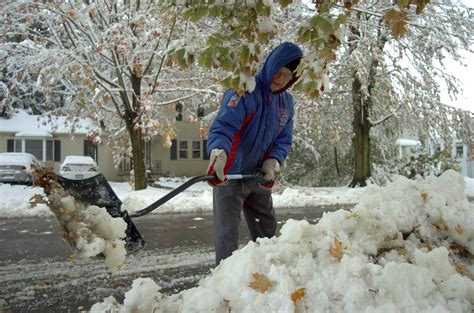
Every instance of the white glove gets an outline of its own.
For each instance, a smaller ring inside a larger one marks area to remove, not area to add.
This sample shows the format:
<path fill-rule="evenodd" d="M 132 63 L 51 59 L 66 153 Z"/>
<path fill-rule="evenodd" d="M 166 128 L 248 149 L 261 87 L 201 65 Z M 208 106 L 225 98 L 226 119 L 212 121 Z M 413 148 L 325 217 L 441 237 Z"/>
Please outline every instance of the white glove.
<path fill-rule="evenodd" d="M 222 149 L 212 149 L 211 151 L 210 158 L 210 162 L 207 171 L 207 175 L 211 175 L 215 172 L 218 179 L 223 182 L 225 179 L 224 167 L 225 167 L 227 161 L 227 157 L 226 152 Z"/>
<path fill-rule="evenodd" d="M 280 169 L 280 165 L 278 161 L 275 159 L 268 159 L 263 162 L 261 169 L 261 171 L 264 175 L 263 178 L 269 181 L 274 181 L 277 173 L 279 173 Z"/>

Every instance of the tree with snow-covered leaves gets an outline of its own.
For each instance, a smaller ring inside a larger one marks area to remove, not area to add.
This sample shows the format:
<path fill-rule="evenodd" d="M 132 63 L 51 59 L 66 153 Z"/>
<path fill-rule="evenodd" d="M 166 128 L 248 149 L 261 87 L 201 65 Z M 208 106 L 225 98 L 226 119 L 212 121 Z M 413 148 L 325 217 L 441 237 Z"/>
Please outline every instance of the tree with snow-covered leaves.
<path fill-rule="evenodd" d="M 179 9 L 167 8 L 152 0 L 132 1 L 102 1 L 72 0 L 68 1 L 45 1 L 41 3 L 34 1 L 23 1 L 4 6 L 2 10 L 2 27 L 7 38 L 3 43 L 8 55 L 6 62 L 16 65 L 17 69 L 37 74 L 36 86 L 46 94 L 64 94 L 66 104 L 61 113 L 70 115 L 73 122 L 78 117 L 91 117 L 97 122 L 89 137 L 97 142 L 101 140 L 101 135 L 108 134 L 110 147 L 116 151 L 116 161 L 120 162 L 120 155 L 128 154 L 133 162 L 135 189 L 139 190 L 147 187 L 144 157 L 144 142 L 160 134 L 168 145 L 174 135 L 173 118 L 167 117 L 164 111 L 167 106 L 174 105 L 179 101 L 183 104 L 196 105 L 213 103 L 219 88 L 210 75 L 198 70 L 175 68 L 171 54 L 176 44 L 199 46 L 201 31 L 181 19 Z M 47 28 L 47 32 L 41 31 L 36 27 L 39 23 Z M 23 39 L 14 41 L 7 39 L 13 37 Z M 188 55 L 182 55 L 183 59 L 188 59 Z"/>
<path fill-rule="evenodd" d="M 344 26 L 346 33 L 343 47 L 339 50 L 338 67 L 334 74 L 333 94 L 330 100 L 333 105 L 342 105 L 350 108 L 350 118 L 352 122 L 355 171 L 351 186 L 365 185 L 365 181 L 371 176 L 371 135 L 381 140 L 388 130 L 395 135 L 401 135 L 402 131 L 410 131 L 423 139 L 435 133 L 449 140 L 455 134 L 468 141 L 472 131 L 471 127 L 472 113 L 448 107 L 440 101 L 441 84 L 445 84 L 450 95 L 457 95 L 459 82 L 456 77 L 447 73 L 444 63 L 449 57 L 459 61 L 459 53 L 461 49 L 470 50 L 474 38 L 472 12 L 460 3 L 450 2 L 432 2 L 424 8 L 423 13 L 418 15 L 415 7 L 407 3 L 408 11 L 402 12 L 391 6 L 392 1 L 360 1 L 358 6 L 352 9 Z M 408 18 L 406 24 L 399 21 L 405 16 Z M 374 133 L 372 128 L 382 128 Z"/>
<path fill-rule="evenodd" d="M 306 46 L 307 52 L 299 70 L 302 76 L 294 88 L 316 98 L 329 88 L 328 72 L 332 70 L 333 87 L 331 91 L 331 104 L 342 104 L 346 108 L 332 112 L 347 113 L 352 127 L 351 135 L 354 154 L 354 174 L 351 185 L 365 185 L 365 180 L 371 176 L 371 131 L 374 126 L 391 123 L 388 128 L 395 126 L 396 133 L 408 125 L 418 124 L 422 136 L 436 132 L 445 136 L 456 131 L 459 137 L 468 138 L 472 132 L 470 124 L 473 114 L 447 107 L 440 102 L 440 83 L 437 77 L 444 81 L 450 94 L 454 96 L 458 93 L 458 80 L 445 72 L 443 61 L 447 56 L 458 60 L 460 49 L 469 50 L 473 39 L 472 12 L 460 3 L 430 3 L 426 0 L 372 1 L 347 0 L 343 1 L 317 0 L 313 11 L 297 16 L 300 24 L 297 34 L 298 41 Z M 232 72 L 223 82 L 224 86 L 242 92 L 253 89 L 253 76 L 256 72 L 258 60 L 262 59 L 263 47 L 277 35 L 284 37 L 293 29 L 286 23 L 274 23 L 283 20 L 279 6 L 272 2 L 260 1 L 243 1 L 198 3 L 187 1 L 165 1 L 171 5 L 183 8 L 184 15 L 192 20 L 217 17 L 221 18 L 221 25 L 209 39 L 198 58 L 201 65 L 208 67 L 220 67 Z M 284 8 L 291 3 L 301 6 L 301 1 L 277 1 Z M 345 127 L 342 122 L 333 127 L 333 132 Z M 188 50 L 184 47 L 178 50 L 183 54 Z M 339 66 L 335 70 L 330 67 L 335 63 Z M 286 34 L 277 33 L 282 29 Z M 338 149 L 333 146 L 335 155 Z M 378 132 L 383 138 L 383 131 Z"/>

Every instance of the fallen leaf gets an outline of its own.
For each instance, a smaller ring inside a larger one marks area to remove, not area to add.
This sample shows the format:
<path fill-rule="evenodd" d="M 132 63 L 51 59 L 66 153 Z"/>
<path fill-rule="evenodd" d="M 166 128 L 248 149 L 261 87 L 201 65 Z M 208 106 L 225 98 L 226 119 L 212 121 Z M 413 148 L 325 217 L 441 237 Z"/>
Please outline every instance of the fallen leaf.
<path fill-rule="evenodd" d="M 459 224 L 457 224 L 455 228 L 456 232 L 460 235 L 463 235 L 464 233 L 463 227 Z"/>
<path fill-rule="evenodd" d="M 447 225 L 441 220 L 437 221 L 434 225 L 438 230 L 440 230 L 444 231 L 448 229 Z"/>
<path fill-rule="evenodd" d="M 406 255 L 406 252 L 405 247 L 400 247 L 396 249 L 399 255 L 404 256 Z"/>
<path fill-rule="evenodd" d="M 43 196 L 39 194 L 36 194 L 30 198 L 29 201 L 31 207 L 34 208 L 35 208 L 37 204 L 44 204 L 48 203 L 43 199 Z"/>
<path fill-rule="evenodd" d="M 271 286 L 272 288 L 272 282 L 264 275 L 257 273 L 253 273 L 252 276 L 254 277 L 254 281 L 249 284 L 249 286 L 253 289 L 257 290 L 261 293 L 265 293 Z"/>
<path fill-rule="evenodd" d="M 422 192 L 421 195 L 422 200 L 426 202 L 428 195 L 428 193 L 426 192 Z"/>
<path fill-rule="evenodd" d="M 329 249 L 331 255 L 334 256 L 339 262 L 342 258 L 344 253 L 343 254 L 342 247 L 342 242 L 335 238 L 334 246 L 330 246 L 332 247 Z"/>
<path fill-rule="evenodd" d="M 292 293 L 291 298 L 294 303 L 304 297 L 305 293 L 305 288 L 300 288 L 298 289 Z"/>
<path fill-rule="evenodd" d="M 357 212 L 353 212 L 349 214 L 348 214 L 346 218 L 349 219 L 353 218 L 355 219 L 360 217 L 360 216 Z"/>
<path fill-rule="evenodd" d="M 462 265 L 457 265 L 456 268 L 456 270 L 459 274 L 472 280 L 474 280 L 474 274 L 471 274 L 469 270 L 465 267 Z"/>

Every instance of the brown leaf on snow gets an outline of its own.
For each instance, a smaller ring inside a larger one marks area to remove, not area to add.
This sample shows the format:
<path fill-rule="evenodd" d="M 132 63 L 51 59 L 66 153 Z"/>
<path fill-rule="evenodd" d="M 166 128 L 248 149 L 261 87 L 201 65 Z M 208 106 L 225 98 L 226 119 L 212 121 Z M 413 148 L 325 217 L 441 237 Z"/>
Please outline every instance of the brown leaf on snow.
<path fill-rule="evenodd" d="M 342 258 L 344 253 L 343 254 L 342 247 L 342 242 L 335 238 L 335 240 L 334 244 L 329 250 L 330 254 L 336 258 L 339 262 Z"/>
<path fill-rule="evenodd" d="M 440 230 L 444 231 L 448 229 L 448 226 L 441 220 L 440 220 L 436 222 L 435 221 L 434 226 L 439 230 Z"/>
<path fill-rule="evenodd" d="M 42 195 L 38 194 L 36 194 L 29 199 L 30 207 L 34 208 L 38 204 L 47 204 L 47 203 L 44 199 Z"/>
<path fill-rule="evenodd" d="M 470 279 L 474 281 L 474 274 L 470 273 L 470 271 L 465 267 L 461 265 L 457 265 L 459 266 L 456 266 L 456 271 L 461 275 Z"/>
<path fill-rule="evenodd" d="M 264 275 L 257 273 L 253 273 L 252 276 L 254 277 L 254 281 L 249 284 L 248 286 L 253 289 L 257 290 L 261 293 L 265 293 L 268 289 L 272 287 L 272 282 Z"/>
<path fill-rule="evenodd" d="M 295 303 L 299 300 L 304 297 L 305 293 L 305 288 L 300 288 L 298 289 L 292 293 L 291 298 L 294 303 Z"/>
<path fill-rule="evenodd" d="M 360 215 L 356 212 L 352 212 L 345 217 L 348 219 L 352 219 L 352 218 L 356 219 L 360 217 Z"/>
<path fill-rule="evenodd" d="M 425 203 L 428 197 L 428 193 L 426 192 L 422 192 L 421 195 L 422 200 L 423 200 Z"/>
<path fill-rule="evenodd" d="M 464 231 L 462 225 L 458 224 L 457 224 L 455 228 L 455 230 L 459 235 L 463 235 L 464 233 Z"/>
<path fill-rule="evenodd" d="M 402 256 L 406 256 L 406 251 L 404 246 L 400 247 L 399 247 L 396 249 L 398 254 Z"/>

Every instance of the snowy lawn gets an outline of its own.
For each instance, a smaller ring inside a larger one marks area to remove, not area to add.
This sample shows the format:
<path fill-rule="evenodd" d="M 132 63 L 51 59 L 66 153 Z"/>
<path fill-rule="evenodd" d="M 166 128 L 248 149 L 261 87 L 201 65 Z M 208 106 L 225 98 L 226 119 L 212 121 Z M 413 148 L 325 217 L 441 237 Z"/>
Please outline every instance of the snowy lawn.
<path fill-rule="evenodd" d="M 373 186 L 359 189 L 339 188 L 288 188 L 275 196 L 275 207 L 296 207 L 339 204 L 358 203 L 354 209 L 325 213 L 316 226 L 303 221 L 290 220 L 282 228 L 278 237 L 251 242 L 227 259 L 196 287 L 168 297 L 160 294 L 160 287 L 149 278 L 136 279 L 121 304 L 111 296 L 91 307 L 92 312 L 340 312 L 472 312 L 474 301 L 473 263 L 474 245 L 474 205 L 468 202 L 466 195 L 474 198 L 474 180 L 462 177 L 450 170 L 438 178 L 431 177 L 423 181 L 413 181 L 401 178 L 386 187 Z M 52 215 L 42 203 L 31 209 L 28 199 L 36 193 L 42 193 L 42 189 L 19 186 L 0 185 L 0 217 L 40 216 Z M 160 208 L 156 212 L 194 212 L 211 210 L 211 188 L 204 183 L 195 185 Z M 144 207 L 170 191 L 163 188 L 149 188 L 143 191 L 132 191 L 126 183 L 110 183 L 123 202 L 123 208 L 132 212 Z M 176 187 L 183 180 L 169 181 L 162 180 L 160 186 Z"/>
<path fill-rule="evenodd" d="M 314 207 L 318 206 L 354 204 L 358 203 L 364 188 L 335 187 L 313 188 L 300 187 L 286 188 L 280 187 L 281 192 L 274 194 L 274 207 L 279 208 Z M 42 188 L 36 187 L 35 188 L 19 185 L 0 184 L 0 218 L 9 218 L 29 216 L 53 216 L 53 214 L 45 204 L 38 204 L 32 207 L 28 201 L 36 194 L 43 194 Z M 114 191 L 122 202 L 122 209 L 131 213 L 143 209 L 186 181 L 186 179 L 180 178 L 173 179 L 167 178 L 162 178 L 158 182 L 163 188 L 150 187 L 145 190 L 133 191 L 128 183 L 109 182 Z M 194 185 L 154 211 L 150 214 L 174 212 L 178 213 L 201 212 L 212 212 L 212 189 L 205 181 Z"/>

